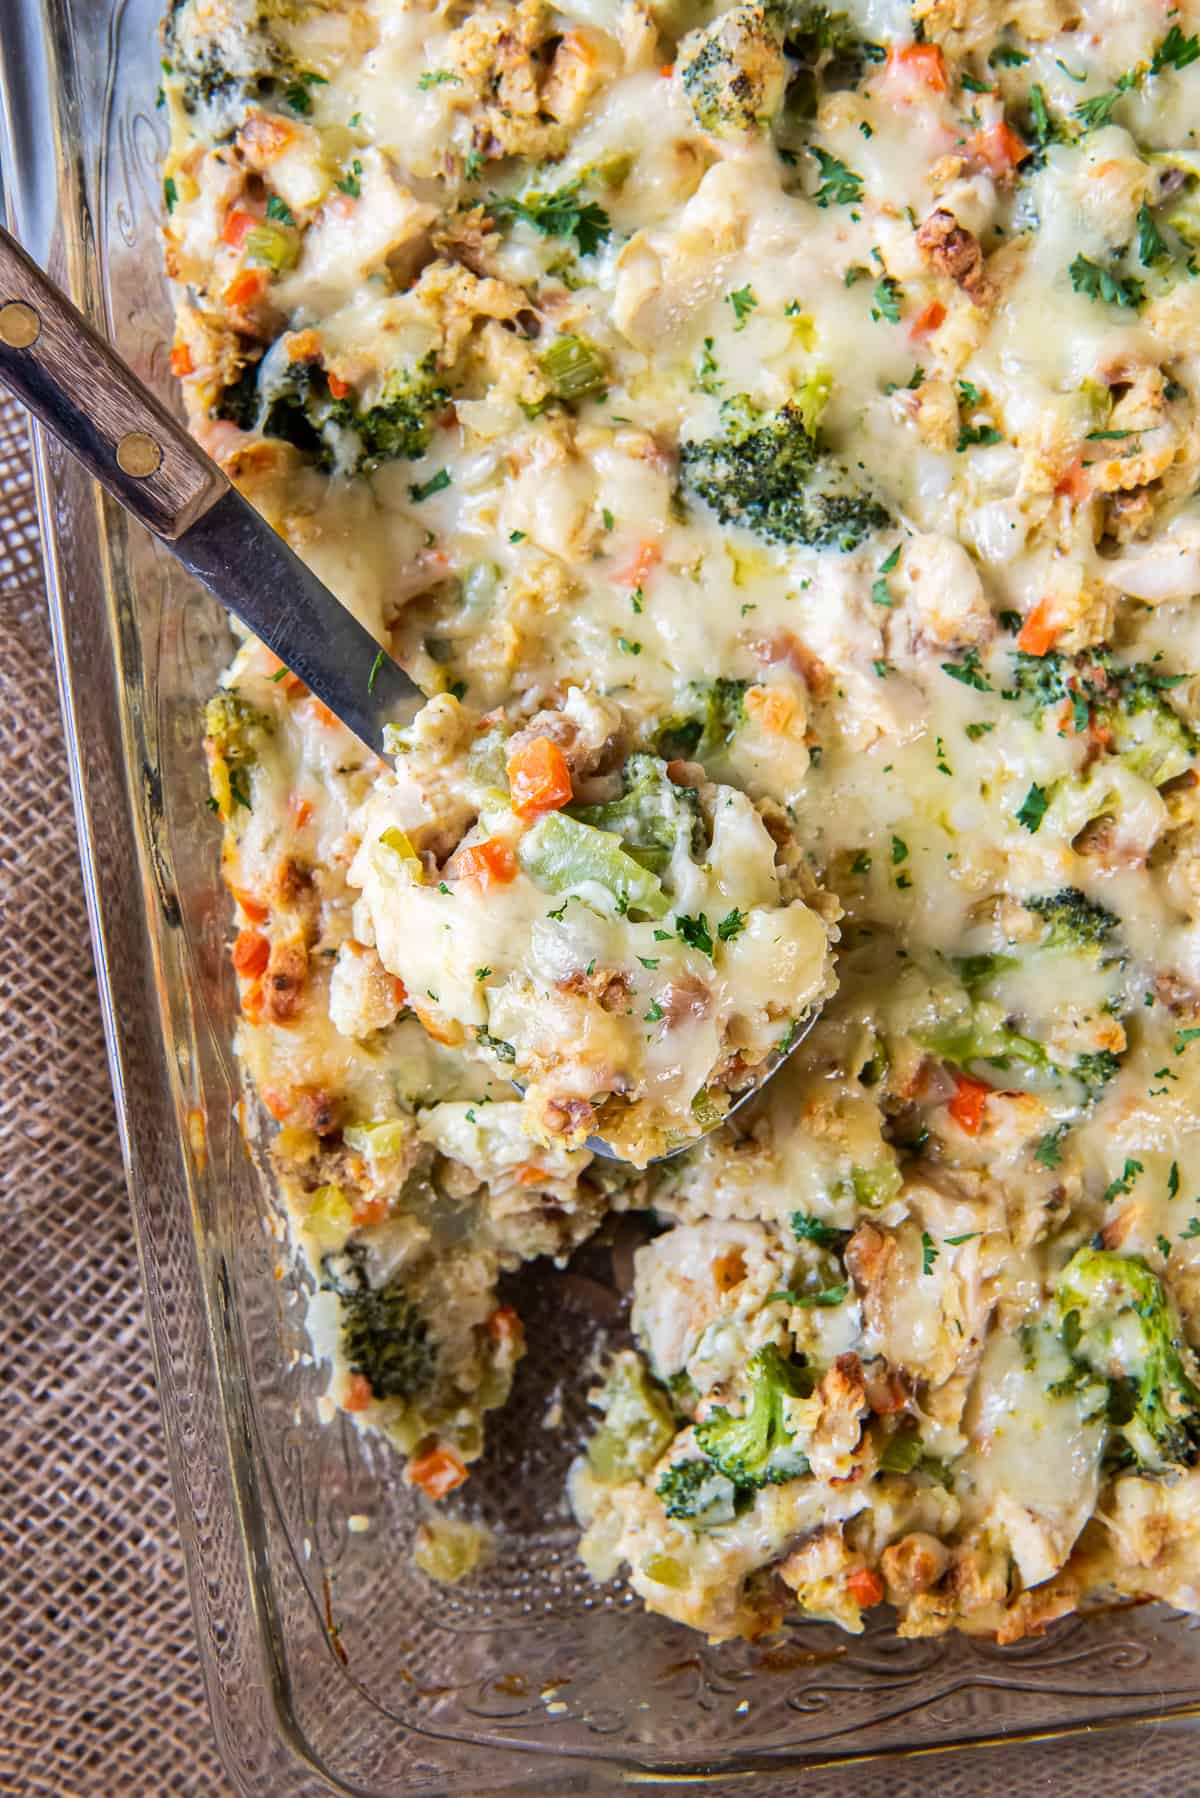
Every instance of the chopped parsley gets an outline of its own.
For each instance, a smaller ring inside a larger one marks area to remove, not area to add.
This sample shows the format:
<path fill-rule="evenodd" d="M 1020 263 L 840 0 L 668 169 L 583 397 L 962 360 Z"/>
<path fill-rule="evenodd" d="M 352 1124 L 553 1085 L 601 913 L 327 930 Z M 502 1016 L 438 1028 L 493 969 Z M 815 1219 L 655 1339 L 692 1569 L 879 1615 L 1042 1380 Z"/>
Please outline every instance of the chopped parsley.
<path fill-rule="evenodd" d="M 921 1239 L 922 1245 L 922 1273 L 927 1276 L 931 1274 L 940 1252 L 932 1237 L 928 1231 L 923 1231 Z"/>
<path fill-rule="evenodd" d="M 959 682 L 978 691 L 985 692 L 993 691 L 991 684 L 981 669 L 979 650 L 973 647 L 967 650 L 959 663 L 941 663 L 942 671 Z"/>
<path fill-rule="evenodd" d="M 900 323 L 900 306 L 903 299 L 903 290 L 899 282 L 892 276 L 886 274 L 877 282 L 874 290 L 871 317 L 876 322 L 883 320 L 895 324 Z"/>
<path fill-rule="evenodd" d="M 1139 1175 L 1144 1171 L 1142 1162 L 1128 1157 L 1124 1163 L 1122 1174 L 1111 1182 L 1104 1194 L 1104 1202 L 1107 1203 L 1116 1197 L 1129 1194 Z"/>
<path fill-rule="evenodd" d="M 735 907 L 718 923 L 718 938 L 724 942 L 732 941 L 744 930 L 747 919 L 747 914 Z"/>
<path fill-rule="evenodd" d="M 694 917 L 681 914 L 675 918 L 678 937 L 687 945 L 711 957 L 715 951 L 706 916 L 703 912 Z"/>
<path fill-rule="evenodd" d="M 1138 253 L 1141 264 L 1148 268 L 1161 261 L 1169 259 L 1169 249 L 1159 230 L 1147 201 L 1143 199 L 1137 215 Z"/>
<path fill-rule="evenodd" d="M 424 72 L 419 78 L 417 84 L 420 91 L 427 91 L 446 84 L 461 84 L 461 78 L 452 71 L 445 69 L 437 69 Z"/>
<path fill-rule="evenodd" d="M 1121 308 L 1138 310 L 1145 301 L 1145 291 L 1142 282 L 1133 277 L 1123 277 L 1080 254 L 1074 258 L 1068 270 L 1074 290 L 1094 300 L 1103 301 Z"/>
<path fill-rule="evenodd" d="M 531 192 L 520 198 L 489 195 L 488 208 L 495 218 L 520 220 L 529 224 L 543 235 L 562 238 L 574 237 L 581 254 L 593 254 L 611 235 L 611 222 L 608 214 L 597 202 L 583 202 L 578 198 L 583 178 L 578 178 L 549 193 Z"/>
<path fill-rule="evenodd" d="M 817 206 L 824 208 L 830 204 L 855 205 L 863 199 L 863 184 L 862 177 L 837 158 L 819 147 L 810 146 L 809 153 L 817 160 L 821 181 L 814 195 Z"/>
<path fill-rule="evenodd" d="M 810 1215 L 797 1211 L 791 1214 L 791 1229 L 798 1240 L 809 1242 L 822 1248 L 836 1249 L 840 1247 L 847 1233 L 828 1224 Z"/>
<path fill-rule="evenodd" d="M 1039 1140 L 1034 1152 L 1035 1161 L 1049 1169 L 1059 1166 L 1061 1161 L 1060 1146 L 1061 1140 L 1067 1129 L 1067 1125 L 1060 1125 L 1053 1130 L 1043 1135 Z"/>
<path fill-rule="evenodd" d="M 1049 805 L 1049 795 L 1046 789 L 1035 782 L 1031 785 L 1022 804 L 1015 814 L 1017 822 L 1032 834 L 1036 833 L 1039 829 Z"/>
<path fill-rule="evenodd" d="M 409 485 L 410 499 L 415 503 L 420 503 L 437 493 L 446 489 L 451 485 L 451 476 L 448 468 L 441 468 L 427 482 Z"/>
<path fill-rule="evenodd" d="M 751 287 L 747 285 L 728 294 L 725 299 L 731 306 L 736 320 L 735 331 L 743 330 L 751 315 L 758 305 L 758 301 Z"/>

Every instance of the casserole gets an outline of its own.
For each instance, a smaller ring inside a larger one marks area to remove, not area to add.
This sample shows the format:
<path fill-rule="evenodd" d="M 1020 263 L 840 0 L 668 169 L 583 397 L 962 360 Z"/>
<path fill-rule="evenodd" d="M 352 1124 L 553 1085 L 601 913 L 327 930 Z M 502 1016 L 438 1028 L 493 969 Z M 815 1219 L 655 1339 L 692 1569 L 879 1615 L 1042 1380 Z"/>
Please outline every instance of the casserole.
<path fill-rule="evenodd" d="M 469 1592 L 433 1590 L 410 1570 L 405 1552 L 415 1523 L 390 1457 L 347 1430 L 319 1426 L 314 1403 L 323 1381 L 307 1362 L 300 1314 L 233 1113 L 237 1085 L 227 1045 L 232 1004 L 214 835 L 204 803 L 199 710 L 229 655 L 225 621 L 112 513 L 53 451 L 41 450 L 41 487 L 59 668 L 114 1077 L 200 1639 L 221 1749 L 244 1789 L 270 1792 L 609 1791 L 643 1774 L 759 1773 L 763 1789 L 777 1789 L 784 1768 L 1194 1711 L 1198 1652 L 1186 1621 L 1154 1608 L 1074 1623 L 1008 1651 L 979 1643 L 847 1641 L 825 1625 L 802 1625 L 774 1646 L 703 1648 L 665 1622 L 639 1615 L 619 1586 L 594 1591 L 573 1565 L 573 1527 L 557 1506 L 570 1436 L 519 1427 L 540 1414 L 593 1331 L 549 1281 L 531 1281 L 521 1308 L 553 1349 L 528 1369 L 478 1482 L 480 1515 L 501 1534 L 497 1561 Z M 25 4 L 4 33 L 5 167 L 15 224 L 31 250 L 110 331 L 122 352 L 165 395 L 169 314 L 155 255 L 160 127 L 154 113 L 157 6 L 63 4 Z"/>

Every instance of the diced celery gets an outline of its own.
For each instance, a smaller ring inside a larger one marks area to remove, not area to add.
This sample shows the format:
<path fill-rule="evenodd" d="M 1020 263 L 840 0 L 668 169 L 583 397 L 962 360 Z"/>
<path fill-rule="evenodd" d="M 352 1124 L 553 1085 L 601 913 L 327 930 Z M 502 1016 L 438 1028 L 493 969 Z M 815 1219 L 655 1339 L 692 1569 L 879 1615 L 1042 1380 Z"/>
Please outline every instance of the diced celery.
<path fill-rule="evenodd" d="M 412 1126 L 406 1119 L 396 1118 L 345 1127 L 342 1138 L 348 1147 L 367 1156 L 373 1161 L 397 1157 L 404 1153 L 412 1134 Z"/>
<path fill-rule="evenodd" d="M 546 815 L 521 841 L 517 855 L 524 871 L 534 883 L 554 893 L 571 891 L 587 885 L 599 885 L 613 895 L 622 910 L 640 912 L 655 920 L 664 917 L 670 906 L 658 877 L 643 867 L 623 849 L 620 837 L 556 812 Z"/>
<path fill-rule="evenodd" d="M 427 1577 L 441 1584 L 455 1584 L 476 1567 L 489 1544 L 488 1533 L 478 1526 L 467 1522 L 434 1515 L 422 1524 L 418 1532 L 413 1552 L 413 1561 Z"/>
<path fill-rule="evenodd" d="M 651 1377 L 637 1355 L 626 1350 L 616 1357 L 600 1401 L 606 1418 L 587 1446 L 587 1454 L 594 1474 L 605 1483 L 620 1483 L 645 1474 L 658 1461 L 675 1434 L 675 1422 L 667 1395 Z"/>
<path fill-rule="evenodd" d="M 299 240 L 296 234 L 273 224 L 264 224 L 250 229 L 245 238 L 245 252 L 250 262 L 270 268 L 276 275 L 285 272 L 294 266 L 299 256 Z"/>
<path fill-rule="evenodd" d="M 647 1578 L 658 1584 L 674 1589 L 683 1589 L 688 1585 L 687 1569 L 671 1556 L 659 1554 L 649 1557 L 643 1565 L 641 1570 Z"/>
<path fill-rule="evenodd" d="M 423 878 L 423 868 L 419 857 L 408 835 L 397 826 L 390 826 L 381 833 L 378 840 L 381 847 L 404 864 L 412 877 L 419 883 Z"/>
<path fill-rule="evenodd" d="M 558 337 L 538 359 L 539 365 L 551 388 L 554 397 L 568 403 L 575 403 L 606 388 L 608 380 L 605 362 L 600 352 L 585 339 L 573 334 L 565 334 Z"/>
<path fill-rule="evenodd" d="M 323 1251 L 340 1248 L 353 1226 L 352 1208 L 339 1185 L 329 1184 L 319 1188 L 312 1194 L 305 1220 L 305 1229 L 316 1237 Z"/>
<path fill-rule="evenodd" d="M 478 561 L 469 565 L 462 578 L 461 586 L 464 603 L 472 609 L 482 609 L 492 604 L 495 599 L 500 577 L 500 570 L 494 562 Z"/>
<path fill-rule="evenodd" d="M 1178 233 L 1191 248 L 1200 247 L 1200 189 L 1189 188 L 1180 193 L 1162 216 L 1167 224 Z"/>

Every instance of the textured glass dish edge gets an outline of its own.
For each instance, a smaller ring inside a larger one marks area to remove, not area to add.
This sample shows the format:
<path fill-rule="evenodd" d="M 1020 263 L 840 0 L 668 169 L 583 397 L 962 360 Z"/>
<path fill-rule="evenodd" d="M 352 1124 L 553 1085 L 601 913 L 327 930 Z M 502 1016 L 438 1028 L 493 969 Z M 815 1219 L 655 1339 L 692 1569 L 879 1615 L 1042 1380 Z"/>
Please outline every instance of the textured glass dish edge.
<path fill-rule="evenodd" d="M 369 1781 L 340 1778 L 311 1749 L 301 1723 L 294 1671 L 299 1659 L 281 1619 L 305 1616 L 305 1599 L 282 1589 L 303 1582 L 282 1528 L 250 1394 L 251 1362 L 224 1240 L 225 1217 L 211 1190 L 229 1170 L 230 1132 L 205 1110 L 215 1080 L 201 1019 L 216 1001 L 200 990 L 184 930 L 161 770 L 160 636 L 184 615 L 187 589 L 51 443 L 37 441 L 38 487 L 65 733 L 110 1060 L 178 1511 L 207 1686 L 222 1755 L 244 1791 L 279 1795 L 328 1793 L 607 1792 L 644 1780 L 693 1788 L 731 1774 L 749 1789 L 778 1789 L 781 1774 L 880 1758 L 1200 1714 L 1200 1655 L 1184 1630 L 1191 1677 L 1185 1685 L 1152 1682 L 1144 1708 L 1055 1718 L 990 1715 L 982 1702 L 965 1718 L 927 1713 L 914 1740 L 884 1749 L 845 1741 L 813 1750 L 743 1748 L 699 1763 L 689 1755 L 640 1767 L 627 1756 L 572 1759 L 539 1742 L 537 1753 L 420 1730 L 419 1741 L 379 1718 L 379 1751 Z M 1 155 L 13 223 L 28 246 L 94 318 L 111 327 L 124 297 L 106 285 L 105 236 L 122 221 L 108 176 L 117 136 L 110 131 L 111 72 L 129 0 L 15 0 L 0 27 Z M 1027 1664 L 1036 1679 L 1071 1660 L 1101 1664 L 1099 1636 Z M 151 631 L 144 616 L 147 575 L 165 601 Z M 140 371 L 162 387 L 166 347 Z M 1117 1641 L 1102 1671 L 1120 1678 L 1123 1644 Z M 923 1700 L 895 1691 L 890 1701 L 919 1714 Z M 308 1622 L 333 1667 L 321 1617 Z"/>

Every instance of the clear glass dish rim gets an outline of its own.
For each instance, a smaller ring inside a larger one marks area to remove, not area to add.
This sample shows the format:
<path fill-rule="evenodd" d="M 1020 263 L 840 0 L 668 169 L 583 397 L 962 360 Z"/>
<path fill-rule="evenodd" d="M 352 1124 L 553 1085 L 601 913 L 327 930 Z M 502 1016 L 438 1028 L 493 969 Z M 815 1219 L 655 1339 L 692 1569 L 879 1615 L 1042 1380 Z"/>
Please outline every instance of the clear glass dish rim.
<path fill-rule="evenodd" d="M 193 1169 L 183 1123 L 187 1095 L 165 1009 L 162 929 L 155 927 L 149 746 L 122 696 L 119 602 L 124 521 L 82 483 L 66 458 L 34 427 L 35 468 L 52 635 L 83 878 L 116 1109 L 177 1513 L 209 1702 L 222 1757 L 241 1789 L 279 1796 L 357 1792 L 313 1758 L 289 1702 L 286 1647 L 275 1629 L 264 1526 L 254 1507 L 267 1501 L 256 1470 L 253 1422 L 239 1393 L 238 1335 L 222 1312 L 221 1249 L 206 1230 L 192 1190 Z M 96 167 L 84 167 L 72 144 L 66 107 L 78 97 L 67 64 L 73 52 L 73 0 L 8 0 L 14 11 L 0 28 L 0 157 L 10 226 L 100 328 L 108 326 L 102 206 L 104 123 Z M 585 1790 L 599 1793 L 644 1781 L 694 1790 L 724 1776 L 763 1781 L 883 1760 L 905 1760 L 1200 1716 L 1200 1693 L 1195 1703 L 1132 1719 L 1121 1716 L 897 1749 L 750 1756 L 710 1773 L 643 1770 L 625 1756 L 587 1761 Z M 95 561 L 103 591 L 102 633 L 112 667 L 103 683 L 80 660 L 70 576 L 80 552 L 63 531 L 66 512 Z M 145 1135 L 154 1126 L 169 1133 L 179 1185 L 166 1201 L 191 1200 L 191 1255 L 182 1263 L 172 1249 L 158 1197 L 151 1189 Z M 112 855 L 100 854 L 96 802 L 116 788 L 125 802 L 103 824 L 118 831 L 117 856 L 138 870 L 137 929 L 144 957 L 135 969 L 112 946 L 131 892 L 111 879 Z M 150 992 L 159 1002 L 150 1022 L 159 1076 L 151 1094 L 131 1100 L 131 1083 L 143 1078 L 146 1051 L 129 1020 Z M 552 1795 L 581 1764 L 550 1749 L 536 1779 L 518 1789 Z M 204 1321 L 202 1352 L 180 1354 L 173 1319 L 183 1304 Z M 222 1470 L 198 1470 L 189 1445 L 198 1430 L 226 1446 Z M 100 0 L 110 32 L 126 0 Z M 262 1682 L 253 1689 L 245 1679 L 248 1663 Z M 455 1785 L 435 1788 L 453 1798 Z"/>

